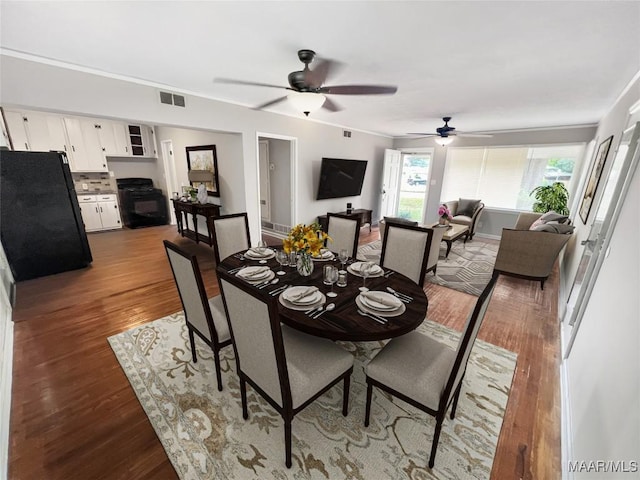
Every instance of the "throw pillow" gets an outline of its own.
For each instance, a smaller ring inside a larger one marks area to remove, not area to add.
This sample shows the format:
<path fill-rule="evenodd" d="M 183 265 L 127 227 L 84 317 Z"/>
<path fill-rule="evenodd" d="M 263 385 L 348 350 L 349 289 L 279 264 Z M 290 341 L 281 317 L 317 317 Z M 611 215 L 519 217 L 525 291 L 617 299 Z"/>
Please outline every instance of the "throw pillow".
<path fill-rule="evenodd" d="M 560 214 L 557 213 L 553 211 L 549 211 L 541 216 L 540 219 L 544 222 L 542 223 L 547 223 L 551 221 L 556 221 L 560 223 L 565 223 L 565 222 L 568 218 L 568 216 Z"/>
<path fill-rule="evenodd" d="M 386 224 L 390 224 L 394 223 L 397 224 L 413 226 L 417 226 L 419 222 L 399 217 L 390 217 L 384 216 L 384 220 Z"/>
<path fill-rule="evenodd" d="M 564 224 L 552 223 L 548 223 L 544 224 L 541 224 L 530 230 L 537 231 L 548 232 L 552 233 L 565 234 L 571 234 L 575 228 L 574 226 Z"/>
<path fill-rule="evenodd" d="M 458 202 L 458 206 L 457 208 L 456 215 L 463 215 L 468 217 L 472 217 L 476 209 L 481 202 L 481 200 L 465 199 L 460 198 Z"/>

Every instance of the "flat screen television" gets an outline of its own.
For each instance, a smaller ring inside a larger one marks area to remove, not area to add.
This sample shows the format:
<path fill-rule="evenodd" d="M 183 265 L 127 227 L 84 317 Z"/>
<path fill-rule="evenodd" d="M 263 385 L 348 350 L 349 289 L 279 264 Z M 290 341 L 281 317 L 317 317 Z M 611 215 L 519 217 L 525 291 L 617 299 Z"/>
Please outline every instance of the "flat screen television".
<path fill-rule="evenodd" d="M 317 200 L 323 199 L 356 196 L 361 194 L 362 187 L 366 169 L 367 161 L 361 160 L 353 160 L 329 158 L 322 158 L 318 191 Z"/>

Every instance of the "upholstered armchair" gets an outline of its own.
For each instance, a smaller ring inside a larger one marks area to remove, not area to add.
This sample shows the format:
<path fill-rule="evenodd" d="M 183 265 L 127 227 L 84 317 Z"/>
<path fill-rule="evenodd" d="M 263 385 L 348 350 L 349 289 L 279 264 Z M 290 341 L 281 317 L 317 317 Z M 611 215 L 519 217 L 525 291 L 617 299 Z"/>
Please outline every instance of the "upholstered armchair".
<path fill-rule="evenodd" d="M 544 283 L 550 274 L 559 254 L 571 237 L 570 233 L 553 233 L 549 231 L 542 231 L 530 230 L 532 225 L 542 217 L 539 213 L 522 212 L 519 216 L 513 229 L 503 229 L 500 243 L 493 271 L 503 274 L 527 279 L 540 281 L 542 290 L 544 287 Z"/>
<path fill-rule="evenodd" d="M 475 230 L 477 223 L 484 208 L 484 204 L 480 200 L 460 199 L 461 200 L 444 202 L 443 204 L 447 206 L 450 211 L 452 218 L 451 223 L 460 224 L 465 225 L 469 227 L 469 239 L 472 239 L 475 233 Z"/>

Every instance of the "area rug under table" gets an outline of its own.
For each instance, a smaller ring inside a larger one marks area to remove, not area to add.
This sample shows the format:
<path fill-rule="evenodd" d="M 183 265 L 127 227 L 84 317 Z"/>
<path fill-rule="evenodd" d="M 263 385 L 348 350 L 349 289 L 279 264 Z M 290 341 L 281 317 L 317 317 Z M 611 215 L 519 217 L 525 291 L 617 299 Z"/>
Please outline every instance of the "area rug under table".
<path fill-rule="evenodd" d="M 491 278 L 500 241 L 486 238 L 480 238 L 476 236 L 473 240 L 466 243 L 459 241 L 453 243 L 448 258 L 445 258 L 446 248 L 444 242 L 441 247 L 436 273 L 430 272 L 426 274 L 425 281 L 437 284 L 477 296 L 482 292 Z M 381 251 L 381 241 L 378 240 L 358 247 L 357 259 L 379 262 Z"/>
<path fill-rule="evenodd" d="M 478 340 L 470 357 L 455 420 L 446 417 L 441 434 L 434 470 L 429 469 L 427 464 L 434 428 L 434 418 L 374 388 L 370 426 L 363 426 L 366 391 L 363 367 L 383 346 L 383 342 L 339 343 L 355 355 L 348 416 L 341 416 L 342 384 L 334 387 L 295 417 L 292 424 L 292 468 L 285 468 L 283 422 L 278 413 L 248 386 L 249 418 L 245 421 L 242 417 L 239 385 L 231 346 L 222 350 L 223 392 L 217 390 L 212 351 L 197 338 L 198 363 L 192 363 L 187 331 L 182 311 L 109 338 L 109 342 L 130 382 L 180 479 L 360 479 L 489 479 L 516 362 L 516 354 Z M 430 321 L 425 321 L 419 328 L 420 332 L 443 341 L 455 348 L 459 334 Z"/>

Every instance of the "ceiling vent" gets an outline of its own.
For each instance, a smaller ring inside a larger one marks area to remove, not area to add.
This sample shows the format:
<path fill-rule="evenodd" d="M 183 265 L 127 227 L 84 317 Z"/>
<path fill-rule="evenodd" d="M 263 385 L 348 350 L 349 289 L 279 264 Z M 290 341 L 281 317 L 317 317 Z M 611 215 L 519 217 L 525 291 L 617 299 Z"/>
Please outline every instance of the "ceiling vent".
<path fill-rule="evenodd" d="M 160 91 L 160 102 L 164 104 L 177 106 L 180 107 L 185 107 L 185 97 L 181 95 L 174 94 L 167 92 Z"/>

